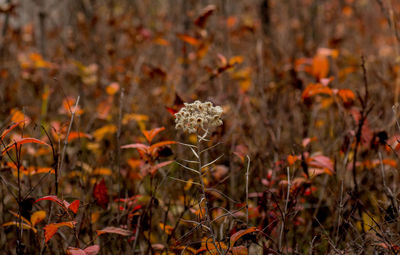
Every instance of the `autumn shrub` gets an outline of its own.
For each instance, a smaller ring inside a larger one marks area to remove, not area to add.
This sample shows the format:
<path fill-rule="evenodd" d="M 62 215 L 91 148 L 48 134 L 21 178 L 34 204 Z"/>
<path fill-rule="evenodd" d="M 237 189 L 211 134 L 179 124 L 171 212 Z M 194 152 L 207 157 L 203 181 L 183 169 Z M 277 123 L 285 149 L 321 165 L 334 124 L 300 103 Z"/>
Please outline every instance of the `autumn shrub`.
<path fill-rule="evenodd" d="M 400 66 L 399 61 L 399 2 L 388 0 L 357 1 L 347 0 L 297 0 L 199 1 L 185 0 L 141 1 L 137 0 L 19 1 L 10 0 L 0 2 L 0 254 L 397 254 L 399 250 L 399 123 Z"/>

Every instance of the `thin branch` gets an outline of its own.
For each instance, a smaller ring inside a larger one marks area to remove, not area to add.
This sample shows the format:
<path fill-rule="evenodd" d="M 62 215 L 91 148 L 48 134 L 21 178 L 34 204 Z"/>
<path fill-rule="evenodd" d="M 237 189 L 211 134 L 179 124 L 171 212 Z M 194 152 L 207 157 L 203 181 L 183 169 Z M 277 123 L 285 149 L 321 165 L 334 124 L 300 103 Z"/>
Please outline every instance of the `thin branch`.
<path fill-rule="evenodd" d="M 246 224 L 248 227 L 249 219 L 249 175 L 250 161 L 250 157 L 247 155 L 246 154 L 248 162 L 246 172 Z"/>
<path fill-rule="evenodd" d="M 78 96 L 76 101 L 74 110 L 71 115 L 71 119 L 70 121 L 68 130 L 65 138 L 64 139 L 64 145 L 63 150 L 61 156 L 60 165 L 58 169 L 54 169 L 57 170 L 59 170 L 55 172 L 55 182 L 56 180 L 55 187 L 55 193 L 57 197 L 58 195 L 58 185 L 61 172 L 62 174 L 64 158 L 66 153 L 66 149 L 68 144 L 68 139 L 70 132 L 71 131 L 74 118 L 79 102 L 80 98 L 80 96 Z"/>
<path fill-rule="evenodd" d="M 221 155 L 212 161 L 202 166 L 202 169 L 207 167 L 213 164 L 223 157 L 223 154 Z"/>
<path fill-rule="evenodd" d="M 201 184 L 196 182 L 191 182 L 187 181 L 177 178 L 170 176 L 168 176 L 168 178 L 178 181 L 183 182 L 188 184 L 189 183 L 190 183 L 201 186 Z"/>
<path fill-rule="evenodd" d="M 200 172 L 192 168 L 186 166 L 176 161 L 175 161 L 178 165 L 186 169 L 194 172 L 198 174 L 200 174 Z"/>

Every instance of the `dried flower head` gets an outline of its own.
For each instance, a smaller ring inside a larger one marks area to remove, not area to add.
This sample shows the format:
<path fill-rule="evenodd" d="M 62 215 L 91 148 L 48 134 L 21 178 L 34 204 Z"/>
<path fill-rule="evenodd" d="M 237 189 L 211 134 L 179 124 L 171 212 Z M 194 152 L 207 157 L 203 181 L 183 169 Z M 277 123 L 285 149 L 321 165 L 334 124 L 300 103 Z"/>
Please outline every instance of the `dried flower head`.
<path fill-rule="evenodd" d="M 195 101 L 194 103 L 184 103 L 185 106 L 181 108 L 179 112 L 175 114 L 176 129 L 181 129 L 185 132 L 192 133 L 196 133 L 199 128 L 201 128 L 205 130 L 222 125 L 221 116 L 223 112 L 222 108 L 219 106 L 213 106 L 211 102 L 207 102 L 203 103 L 199 101 Z"/>

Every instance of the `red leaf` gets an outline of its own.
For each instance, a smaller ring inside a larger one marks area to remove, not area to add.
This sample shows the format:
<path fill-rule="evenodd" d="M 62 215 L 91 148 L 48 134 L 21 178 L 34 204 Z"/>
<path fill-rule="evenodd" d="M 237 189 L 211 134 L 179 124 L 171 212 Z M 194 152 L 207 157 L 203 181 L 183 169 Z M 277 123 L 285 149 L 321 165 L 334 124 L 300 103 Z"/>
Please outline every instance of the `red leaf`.
<path fill-rule="evenodd" d="M 100 246 L 98 245 L 93 245 L 91 246 L 90 246 L 84 249 L 85 253 L 88 255 L 96 255 L 100 250 Z"/>
<path fill-rule="evenodd" d="M 180 109 L 173 109 L 175 108 L 165 106 L 166 110 L 172 115 L 174 116 L 179 110 Z"/>
<path fill-rule="evenodd" d="M 5 130 L 4 130 L 0 136 L 0 140 L 1 140 L 10 132 L 16 127 L 20 125 L 20 124 L 25 122 L 28 120 L 24 120 L 20 121 L 12 125 Z"/>
<path fill-rule="evenodd" d="M 76 214 L 79 208 L 80 201 L 78 200 L 73 201 L 71 204 L 70 204 L 68 208 L 73 212 Z"/>
<path fill-rule="evenodd" d="M 132 232 L 128 230 L 120 228 L 114 227 L 107 227 L 101 230 L 96 230 L 98 236 L 99 236 L 106 233 L 111 233 L 120 235 L 124 236 L 128 236 L 132 235 Z"/>
<path fill-rule="evenodd" d="M 182 98 L 175 92 L 175 99 L 173 105 L 174 106 L 168 107 L 166 106 L 167 111 L 173 116 L 175 117 L 174 114 L 178 112 L 184 105 L 184 102 Z"/>
<path fill-rule="evenodd" d="M 322 168 L 326 168 L 333 173 L 334 171 L 334 166 L 332 160 L 328 157 L 321 155 L 316 155 L 311 157 L 311 162 L 309 162 L 309 165 L 315 167 Z"/>
<path fill-rule="evenodd" d="M 86 255 L 86 252 L 83 250 L 78 248 L 72 247 L 68 247 L 67 252 L 65 252 L 69 255 Z"/>
<path fill-rule="evenodd" d="M 149 143 L 151 143 L 151 142 L 156 135 L 160 132 L 166 129 L 163 127 L 159 127 L 161 128 L 155 128 L 151 130 L 143 130 L 142 132 L 143 134 L 146 138 Z"/>
<path fill-rule="evenodd" d="M 151 153 L 153 153 L 155 149 L 161 147 L 172 144 L 176 144 L 176 142 L 174 141 L 162 141 L 164 142 L 159 142 L 150 146 L 149 151 Z"/>
<path fill-rule="evenodd" d="M 122 149 L 135 148 L 139 150 L 141 150 L 145 152 L 147 152 L 147 151 L 149 148 L 150 147 L 144 144 L 138 143 L 134 143 L 136 144 L 130 144 L 121 146 Z"/>
<path fill-rule="evenodd" d="M 96 200 L 97 204 L 100 206 L 105 210 L 109 202 L 108 191 L 104 178 L 98 183 L 94 185 L 93 196 Z"/>
<path fill-rule="evenodd" d="M 170 164 L 175 161 L 170 160 L 172 161 L 166 161 L 155 165 L 150 168 L 150 170 L 149 170 L 152 175 L 160 168 L 161 168 Z"/>
<path fill-rule="evenodd" d="M 50 147 L 51 146 L 42 141 L 35 138 L 23 138 L 19 140 L 9 144 L 2 152 L 2 154 L 3 154 L 10 150 L 16 146 L 19 146 L 23 144 L 30 143 L 35 143 L 45 145 Z"/>
<path fill-rule="evenodd" d="M 243 230 L 241 230 L 237 232 L 230 237 L 230 243 L 232 247 L 234 246 L 235 242 L 241 238 L 241 237 L 245 235 L 253 232 L 258 231 L 256 227 L 250 227 L 250 228 Z"/>
<path fill-rule="evenodd" d="M 46 196 L 38 199 L 34 202 L 36 203 L 40 201 L 47 200 L 55 202 L 60 206 L 66 210 L 66 209 L 69 205 L 69 204 L 65 201 L 61 201 L 58 197 L 53 195 L 48 195 L 50 196 Z M 67 207 L 65 203 L 67 203 L 68 205 Z"/>

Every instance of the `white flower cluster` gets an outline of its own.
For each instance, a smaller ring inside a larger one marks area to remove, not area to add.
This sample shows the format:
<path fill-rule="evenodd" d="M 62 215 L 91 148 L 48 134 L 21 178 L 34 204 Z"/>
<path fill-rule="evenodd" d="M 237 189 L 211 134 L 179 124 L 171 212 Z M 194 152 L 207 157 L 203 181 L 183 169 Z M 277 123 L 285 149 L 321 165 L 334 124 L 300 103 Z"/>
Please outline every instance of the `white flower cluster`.
<path fill-rule="evenodd" d="M 199 101 L 195 101 L 194 103 L 184 103 L 185 106 L 181 108 L 179 112 L 175 114 L 176 129 L 181 129 L 185 132 L 192 133 L 196 133 L 199 127 L 205 130 L 222 125 L 221 116 L 223 112 L 222 108 L 219 106 L 213 106 L 211 102 L 207 102 L 203 103 Z"/>

